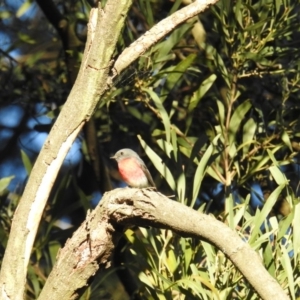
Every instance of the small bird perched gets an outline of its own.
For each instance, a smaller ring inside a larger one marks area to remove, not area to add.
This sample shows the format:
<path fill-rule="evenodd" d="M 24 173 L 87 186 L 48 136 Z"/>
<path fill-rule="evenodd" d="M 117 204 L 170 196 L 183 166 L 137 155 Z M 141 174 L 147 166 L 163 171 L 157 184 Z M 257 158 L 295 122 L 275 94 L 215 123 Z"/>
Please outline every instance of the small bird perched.
<path fill-rule="evenodd" d="M 118 164 L 118 169 L 121 176 L 124 181 L 130 186 L 136 188 L 156 187 L 153 180 L 151 175 L 145 164 L 138 154 L 129 148 L 119 150 L 114 156 L 110 158 L 116 160 Z"/>

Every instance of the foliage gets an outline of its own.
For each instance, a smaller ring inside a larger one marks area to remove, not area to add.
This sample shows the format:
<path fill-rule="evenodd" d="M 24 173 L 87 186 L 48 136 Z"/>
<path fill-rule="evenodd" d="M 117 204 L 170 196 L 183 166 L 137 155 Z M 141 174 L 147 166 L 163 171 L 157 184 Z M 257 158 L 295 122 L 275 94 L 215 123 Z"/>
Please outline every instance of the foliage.
<path fill-rule="evenodd" d="M 119 76 L 95 113 L 98 142 L 105 158 L 120 148 L 144 149 L 149 168 L 161 192 L 175 195 L 176 200 L 205 213 L 211 213 L 234 230 L 258 252 L 270 274 L 276 278 L 294 300 L 300 294 L 299 267 L 300 232 L 296 225 L 300 223 L 299 184 L 299 77 L 299 4 L 289 0 L 238 0 L 234 2 L 222 0 L 199 17 L 179 27 L 141 57 L 135 65 Z M 124 266 L 130 269 L 132 276 L 139 274 L 138 295 L 144 299 L 257 299 L 257 295 L 222 252 L 204 241 L 180 238 L 171 231 L 141 228 L 137 231 L 127 230 L 128 245 L 123 250 Z M 73 174 L 68 174 L 58 185 L 53 197 L 50 210 L 41 226 L 29 272 L 28 296 L 35 299 L 53 265 L 58 248 L 74 229 L 62 230 L 54 225 L 64 215 L 70 216 L 79 208 L 85 212 L 91 205 L 88 197 L 82 190 Z M 60 51 L 48 65 L 41 58 L 46 52 L 44 48 L 38 53 L 30 53 L 30 60 L 26 63 L 2 67 L 10 80 L 10 89 L 4 90 L 9 100 L 21 97 L 23 102 L 54 101 L 58 108 L 69 91 L 67 68 Z M 160 20 L 180 7 L 182 1 L 167 2 L 146 0 L 135 2 L 117 49 L 118 53 Z M 60 201 L 65 197 L 65 187 L 74 186 L 78 201 L 64 207 Z M 1 214 L 2 223 L 7 223 L 0 235 L 7 237 L 12 207 L 8 206 Z M 78 1 L 76 7 L 78 19 L 87 18 L 87 2 Z M 90 287 L 91 299 L 103 294 L 103 283 Z M 8 183 L 3 178 L 1 182 L 1 194 Z M 25 95 L 21 88 L 28 82 Z M 84 144 L 83 151 L 87 158 L 87 151 Z M 5 249 L 5 238 L 0 248 Z M 58 38 L 48 27 L 48 32 Z M 36 80 L 28 80 L 28 74 Z M 10 46 L 17 49 L 17 43 Z"/>

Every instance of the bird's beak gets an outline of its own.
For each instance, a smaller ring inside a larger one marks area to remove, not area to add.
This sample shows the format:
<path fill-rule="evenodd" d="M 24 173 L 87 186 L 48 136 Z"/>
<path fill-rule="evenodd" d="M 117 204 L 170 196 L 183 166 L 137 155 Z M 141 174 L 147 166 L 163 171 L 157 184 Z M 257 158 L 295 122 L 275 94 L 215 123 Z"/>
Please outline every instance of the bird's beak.
<path fill-rule="evenodd" d="M 115 154 L 114 156 L 110 157 L 110 159 L 116 159 Z"/>

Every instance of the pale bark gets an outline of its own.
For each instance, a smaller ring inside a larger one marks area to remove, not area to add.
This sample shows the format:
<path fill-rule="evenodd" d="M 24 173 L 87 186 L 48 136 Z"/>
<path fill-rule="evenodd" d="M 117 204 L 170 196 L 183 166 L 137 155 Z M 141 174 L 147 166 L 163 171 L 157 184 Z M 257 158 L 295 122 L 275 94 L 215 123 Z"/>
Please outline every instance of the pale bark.
<path fill-rule="evenodd" d="M 170 229 L 182 236 L 203 239 L 219 248 L 235 265 L 256 291 L 261 298 L 267 300 L 282 300 L 289 299 L 278 283 L 266 270 L 258 254 L 232 230 L 226 225 L 210 216 L 198 212 L 180 203 L 173 201 L 159 193 L 144 189 L 134 189 L 126 188 L 112 191 L 105 194 L 100 203 L 93 212 L 89 213 L 86 220 L 68 241 L 65 246 L 60 252 L 56 263 L 38 300 L 48 300 L 51 294 L 51 300 L 70 299 L 76 299 L 76 292 L 86 284 L 88 279 L 94 275 L 98 269 L 110 266 L 110 258 L 115 245 L 120 237 L 120 229 L 135 225 Z"/>

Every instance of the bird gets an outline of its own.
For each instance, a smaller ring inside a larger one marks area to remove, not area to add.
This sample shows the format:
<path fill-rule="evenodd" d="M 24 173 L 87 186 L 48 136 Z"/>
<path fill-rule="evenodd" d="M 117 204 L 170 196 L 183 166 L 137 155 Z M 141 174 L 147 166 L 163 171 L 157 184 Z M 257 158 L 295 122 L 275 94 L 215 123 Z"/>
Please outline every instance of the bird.
<path fill-rule="evenodd" d="M 125 148 L 116 152 L 111 158 L 117 161 L 119 173 L 126 184 L 133 188 L 144 188 L 151 187 L 156 189 L 156 186 L 148 169 L 143 161 L 136 152 L 129 148 Z"/>

